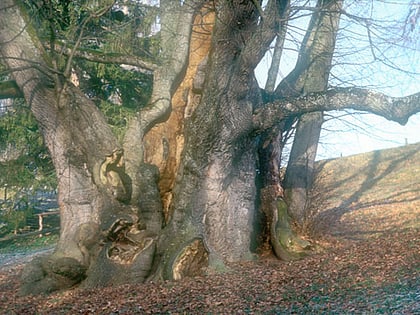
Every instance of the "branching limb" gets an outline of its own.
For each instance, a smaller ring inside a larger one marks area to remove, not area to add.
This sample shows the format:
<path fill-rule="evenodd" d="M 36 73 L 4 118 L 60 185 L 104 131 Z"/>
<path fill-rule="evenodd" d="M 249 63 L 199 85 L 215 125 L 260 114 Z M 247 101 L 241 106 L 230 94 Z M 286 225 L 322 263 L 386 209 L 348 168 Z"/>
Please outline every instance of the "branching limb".
<path fill-rule="evenodd" d="M 90 13 L 90 15 L 84 20 L 79 29 L 79 34 L 77 37 L 76 42 L 74 46 L 71 50 L 69 56 L 68 54 L 68 58 L 64 72 L 64 77 L 69 77 L 71 73 L 72 63 L 76 50 L 79 48 L 83 38 L 85 29 L 88 24 L 92 19 L 97 18 L 103 15 L 111 9 L 115 2 L 111 0 L 110 3 L 106 3 L 104 7 L 100 7 L 95 11 Z"/>
<path fill-rule="evenodd" d="M 266 52 L 268 47 L 272 42 L 277 34 L 282 31 L 286 24 L 286 16 L 289 9 L 289 0 L 271 0 L 267 2 L 264 12 L 257 0 L 253 2 L 262 20 L 259 23 L 257 28 L 250 39 L 247 41 L 242 53 L 242 57 L 245 62 L 244 66 L 254 68 L 258 63 Z"/>
<path fill-rule="evenodd" d="M 140 58 L 136 56 L 125 55 L 119 54 L 105 53 L 98 51 L 80 48 L 74 51 L 70 48 L 62 47 L 61 50 L 63 54 L 68 55 L 73 54 L 74 58 L 78 58 L 83 59 L 94 62 L 110 64 L 112 63 L 117 64 L 124 64 L 132 66 L 139 68 L 141 72 L 152 72 L 156 70 L 158 66 L 151 62 L 145 61 Z"/>
<path fill-rule="evenodd" d="M 194 16 L 202 1 L 192 0 L 181 3 L 177 1 L 167 0 L 160 2 L 161 6 L 161 19 L 160 44 L 161 48 L 160 59 L 160 66 L 154 71 L 153 78 L 153 90 L 151 98 L 148 105 L 140 110 L 137 117 L 131 120 L 124 138 L 123 145 L 125 153 L 127 174 L 132 176 L 137 173 L 138 166 L 143 159 L 143 145 L 142 140 L 145 134 L 155 125 L 166 120 L 170 115 L 172 108 L 171 101 L 172 95 L 181 82 L 185 73 L 188 63 L 189 46 L 191 35 Z M 137 198 L 135 188 L 133 194 L 133 199 Z"/>
<path fill-rule="evenodd" d="M 300 115 L 305 113 L 317 111 L 325 111 L 351 109 L 369 112 L 383 117 L 389 120 L 397 122 L 402 125 L 406 124 L 409 118 L 420 111 L 420 92 L 406 97 L 390 97 L 382 93 L 372 91 L 367 89 L 355 88 L 335 88 L 321 93 L 313 93 L 303 97 L 280 99 L 266 104 L 255 112 L 253 117 L 254 129 L 260 131 L 266 130 L 287 117 Z"/>

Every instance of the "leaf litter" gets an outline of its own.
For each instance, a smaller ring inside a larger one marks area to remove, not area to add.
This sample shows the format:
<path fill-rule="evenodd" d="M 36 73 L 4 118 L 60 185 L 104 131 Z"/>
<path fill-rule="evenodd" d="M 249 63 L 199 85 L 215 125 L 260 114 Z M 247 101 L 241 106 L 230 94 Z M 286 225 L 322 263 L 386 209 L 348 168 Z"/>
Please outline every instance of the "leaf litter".
<path fill-rule="evenodd" d="M 309 314 L 420 314 L 420 180 L 416 175 L 420 166 L 420 144 L 334 160 L 319 162 L 316 189 L 313 193 L 311 224 L 307 226 L 306 232 L 319 249 L 312 255 L 297 262 L 286 262 L 278 260 L 269 253 L 263 253 L 258 260 L 228 265 L 229 271 L 222 273 L 210 273 L 205 276 L 184 279 L 176 282 L 147 283 L 135 285 L 124 285 L 95 289 L 75 288 L 45 296 L 18 297 L 19 278 L 24 264 L 17 262 L 14 266 L 0 269 L 0 308 L 3 314 Z"/>

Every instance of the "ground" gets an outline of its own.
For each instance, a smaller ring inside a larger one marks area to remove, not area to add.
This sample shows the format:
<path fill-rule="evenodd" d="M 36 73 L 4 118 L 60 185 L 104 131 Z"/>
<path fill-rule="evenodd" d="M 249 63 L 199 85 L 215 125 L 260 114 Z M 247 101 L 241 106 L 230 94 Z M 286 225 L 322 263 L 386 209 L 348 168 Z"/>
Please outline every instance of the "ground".
<path fill-rule="evenodd" d="M 0 268 L 0 308 L 4 314 L 145 314 L 149 313 L 172 314 L 407 314 L 420 314 L 420 144 L 382 151 L 318 163 L 317 188 L 313 193 L 312 223 L 306 227 L 308 235 L 316 245 L 313 255 L 296 262 L 282 262 L 267 254 L 262 254 L 259 260 L 230 266 L 224 272 L 175 282 L 153 283 L 119 286 L 93 290 L 83 290 L 79 288 L 42 297 L 17 297 L 20 273 L 25 262 L 19 259 Z"/>

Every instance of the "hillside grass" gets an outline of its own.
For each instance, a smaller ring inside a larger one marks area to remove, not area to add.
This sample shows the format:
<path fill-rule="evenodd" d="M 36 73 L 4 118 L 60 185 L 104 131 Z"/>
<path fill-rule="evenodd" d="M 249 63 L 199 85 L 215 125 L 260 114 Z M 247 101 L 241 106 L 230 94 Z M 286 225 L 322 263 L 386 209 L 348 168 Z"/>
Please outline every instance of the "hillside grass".
<path fill-rule="evenodd" d="M 345 239 L 360 240 L 380 237 L 388 233 L 420 229 L 420 143 L 396 148 L 371 152 L 337 159 L 321 161 L 316 164 L 316 178 L 312 198 L 308 228 L 311 232 L 319 236 L 325 236 L 329 235 Z"/>

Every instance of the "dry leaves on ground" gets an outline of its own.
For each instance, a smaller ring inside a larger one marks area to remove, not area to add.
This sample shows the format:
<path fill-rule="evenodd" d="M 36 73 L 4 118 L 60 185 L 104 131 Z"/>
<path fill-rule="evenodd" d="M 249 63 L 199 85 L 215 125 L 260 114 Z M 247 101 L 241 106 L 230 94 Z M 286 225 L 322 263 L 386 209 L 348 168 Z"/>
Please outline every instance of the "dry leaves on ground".
<path fill-rule="evenodd" d="M 419 182 L 415 172 L 406 167 L 420 168 L 420 159 L 417 148 L 409 148 L 410 152 L 406 159 L 398 159 L 396 163 L 387 161 L 386 174 L 383 165 L 374 165 L 368 158 L 364 164 L 370 171 L 370 178 L 344 172 L 339 176 L 342 165 L 338 165 L 333 168 L 324 164 L 324 169 L 335 176 L 320 176 L 319 187 L 325 191 L 324 200 L 318 200 L 318 205 L 324 205 L 315 218 L 318 251 L 305 259 L 291 263 L 280 261 L 269 255 L 264 255 L 257 261 L 231 265 L 225 273 L 211 274 L 201 277 L 189 278 L 176 282 L 150 283 L 85 290 L 77 288 L 43 297 L 18 297 L 19 275 L 22 269 L 21 265 L 0 269 L 0 308 L 4 314 L 215 314 L 350 314 L 358 313 L 371 314 L 420 314 L 420 211 Z M 396 174 L 405 180 L 393 189 L 397 192 L 391 195 L 389 183 L 395 180 Z M 342 185 L 346 185 L 348 200 L 342 196 Z M 363 167 L 363 162 L 357 159 L 353 162 Z M 375 163 L 382 163 L 375 154 Z"/>
<path fill-rule="evenodd" d="M 344 246 L 337 244 L 326 251 L 297 262 L 287 263 L 268 257 L 259 261 L 233 265 L 226 273 L 182 280 L 178 282 L 152 283 L 129 285 L 93 290 L 74 289 L 66 292 L 53 294 L 46 297 L 17 297 L 18 277 L 21 267 L 16 267 L 0 273 L 0 307 L 8 314 L 107 314 L 160 313 L 175 314 L 230 313 L 234 314 L 308 312 L 351 312 L 355 309 L 359 312 L 374 312 L 386 306 L 377 303 L 386 302 L 392 294 L 401 294 L 400 299 L 408 299 L 403 305 L 397 305 L 400 313 L 414 314 L 420 310 L 420 231 L 412 230 L 369 241 L 357 242 Z M 407 293 L 400 290 L 406 287 Z"/>

